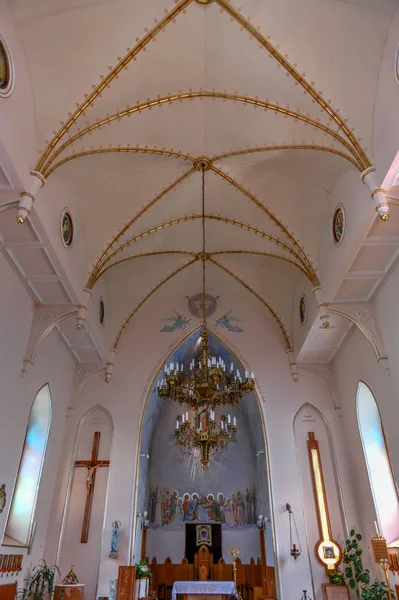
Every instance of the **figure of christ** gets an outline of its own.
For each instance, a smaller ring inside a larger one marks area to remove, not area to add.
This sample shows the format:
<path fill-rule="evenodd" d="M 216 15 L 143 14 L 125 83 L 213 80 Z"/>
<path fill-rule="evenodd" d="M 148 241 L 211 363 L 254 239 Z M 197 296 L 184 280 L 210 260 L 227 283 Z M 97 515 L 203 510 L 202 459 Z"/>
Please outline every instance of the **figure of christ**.
<path fill-rule="evenodd" d="M 98 463 L 100 464 L 92 465 L 87 465 L 88 475 L 87 473 L 86 482 L 86 492 L 87 496 L 89 496 L 93 483 L 93 477 L 95 470 L 101 466 L 102 466 L 103 462 Z"/>

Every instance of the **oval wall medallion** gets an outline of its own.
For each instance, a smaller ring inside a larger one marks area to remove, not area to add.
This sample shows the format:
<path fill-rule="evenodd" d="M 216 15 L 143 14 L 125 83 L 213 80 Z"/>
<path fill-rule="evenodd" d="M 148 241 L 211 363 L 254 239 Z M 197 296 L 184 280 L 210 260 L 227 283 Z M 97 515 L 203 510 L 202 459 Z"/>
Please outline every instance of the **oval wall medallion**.
<path fill-rule="evenodd" d="M 11 93 L 13 89 L 14 83 L 14 65 L 11 54 L 4 38 L 0 33 L 0 97 L 8 97 Z"/>
<path fill-rule="evenodd" d="M 72 247 L 75 240 L 75 225 L 73 216 L 71 212 L 68 208 L 65 208 L 62 213 L 61 220 L 61 236 L 63 244 L 66 249 L 70 249 Z"/>
<path fill-rule="evenodd" d="M 398 84 L 399 84 L 399 44 L 395 55 L 394 69 L 395 73 L 395 77 Z"/>
<path fill-rule="evenodd" d="M 98 320 L 100 325 L 103 326 L 105 318 L 105 304 L 103 298 L 100 298 L 99 302 L 98 303 Z"/>
<path fill-rule="evenodd" d="M 306 297 L 303 293 L 302 295 L 299 302 L 299 313 L 300 321 L 301 325 L 304 325 L 306 321 L 307 313 L 307 302 Z"/>
<path fill-rule="evenodd" d="M 335 208 L 332 214 L 331 223 L 331 235 L 334 245 L 339 246 L 342 242 L 344 237 L 346 224 L 345 221 L 345 212 L 343 206 L 339 203 Z"/>

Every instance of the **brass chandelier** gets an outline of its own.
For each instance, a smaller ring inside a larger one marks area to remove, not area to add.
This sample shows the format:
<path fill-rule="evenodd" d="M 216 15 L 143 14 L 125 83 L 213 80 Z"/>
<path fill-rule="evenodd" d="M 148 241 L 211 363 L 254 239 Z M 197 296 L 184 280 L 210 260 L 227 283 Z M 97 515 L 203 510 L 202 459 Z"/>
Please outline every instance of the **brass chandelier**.
<path fill-rule="evenodd" d="M 190 362 L 187 372 L 184 363 L 172 362 L 166 364 L 164 374 L 157 384 L 159 398 L 176 400 L 195 412 L 190 423 L 188 410 L 177 419 L 175 434 L 178 444 L 190 450 L 199 452 L 202 469 L 206 472 L 213 454 L 224 448 L 231 442 L 236 441 L 237 426 L 235 416 L 232 423 L 230 415 L 221 417 L 220 426 L 215 421 L 215 407 L 222 405 L 237 406 L 244 393 L 249 393 L 254 390 L 254 374 L 246 371 L 243 378 L 238 368 L 235 371 L 233 363 L 228 367 L 222 357 L 211 356 L 209 352 L 206 312 L 206 263 L 205 206 L 205 172 L 207 165 L 205 159 L 199 166 L 202 173 L 202 252 L 200 256 L 202 263 L 202 328 L 199 355 Z"/>
<path fill-rule="evenodd" d="M 188 411 L 177 418 L 175 434 L 177 443 L 191 451 L 199 450 L 199 455 L 200 461 L 203 471 L 207 471 L 212 456 L 221 450 L 227 447 L 230 442 L 236 442 L 237 424 L 236 417 L 233 417 L 233 423 L 229 414 L 226 422 L 225 414 L 221 416 L 220 427 L 216 422 L 214 410 L 204 409 L 202 412 L 197 410 L 191 423 Z"/>

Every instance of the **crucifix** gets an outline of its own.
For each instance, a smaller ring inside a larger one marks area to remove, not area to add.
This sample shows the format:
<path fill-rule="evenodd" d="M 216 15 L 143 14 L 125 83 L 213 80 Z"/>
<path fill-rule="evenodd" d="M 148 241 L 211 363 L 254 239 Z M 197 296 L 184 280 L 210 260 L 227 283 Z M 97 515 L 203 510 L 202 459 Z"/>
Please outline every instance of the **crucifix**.
<path fill-rule="evenodd" d="M 110 461 L 105 460 L 101 461 L 98 461 L 98 456 L 101 432 L 94 432 L 91 460 L 77 460 L 75 463 L 75 467 L 84 467 L 87 469 L 86 486 L 86 499 L 84 515 L 81 536 L 81 543 L 87 543 L 88 539 L 91 512 L 94 493 L 96 470 L 101 467 L 109 467 Z"/>

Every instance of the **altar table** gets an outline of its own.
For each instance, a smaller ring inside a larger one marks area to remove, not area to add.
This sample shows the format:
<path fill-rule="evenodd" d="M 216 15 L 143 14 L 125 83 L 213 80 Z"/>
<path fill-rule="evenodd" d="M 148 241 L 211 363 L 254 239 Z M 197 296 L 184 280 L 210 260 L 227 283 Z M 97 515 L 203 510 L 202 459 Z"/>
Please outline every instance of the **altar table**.
<path fill-rule="evenodd" d="M 172 600 L 177 600 L 177 595 L 184 595 L 184 600 L 224 600 L 229 596 L 235 595 L 235 586 L 234 582 L 224 581 L 177 581 L 173 584 L 172 593 Z M 212 595 L 212 599 L 205 599 L 208 595 Z"/>

